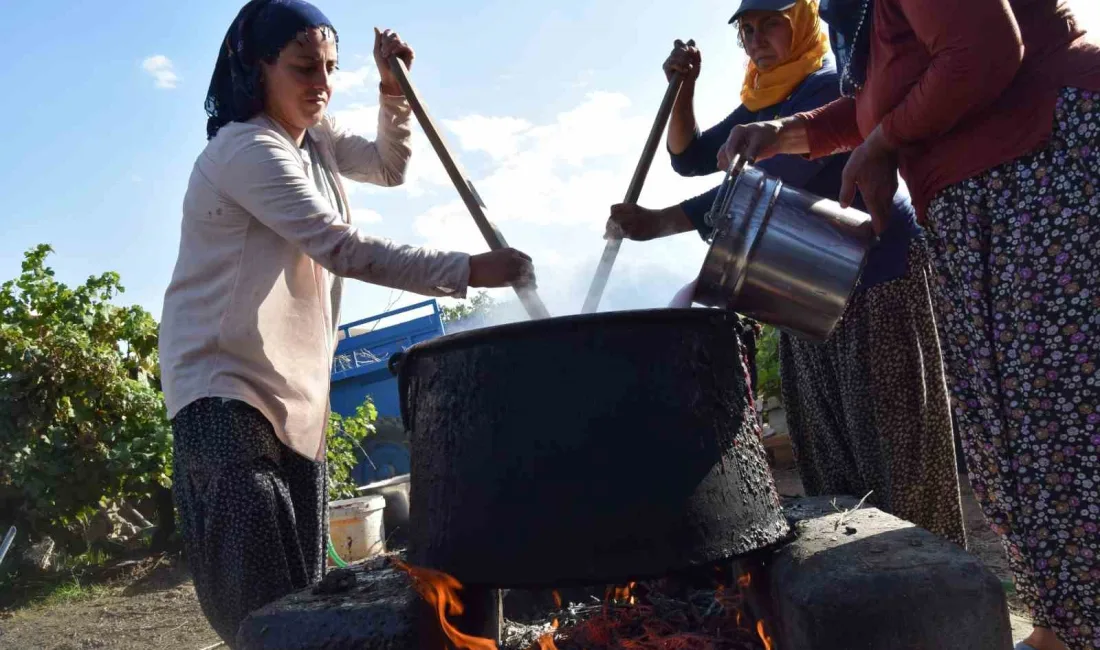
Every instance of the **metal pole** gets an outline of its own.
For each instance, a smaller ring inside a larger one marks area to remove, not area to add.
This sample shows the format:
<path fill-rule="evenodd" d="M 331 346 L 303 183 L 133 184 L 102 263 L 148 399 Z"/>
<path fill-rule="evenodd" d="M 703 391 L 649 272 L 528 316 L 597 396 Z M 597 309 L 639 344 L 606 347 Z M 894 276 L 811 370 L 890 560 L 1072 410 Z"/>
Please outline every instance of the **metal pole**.
<path fill-rule="evenodd" d="M 413 111 L 452 181 L 491 250 L 496 250 L 509 247 L 497 227 L 489 221 L 484 211 L 486 207 L 477 193 L 472 182 L 459 165 L 427 110 L 409 76 L 408 70 L 403 60 L 398 57 L 391 57 L 389 64 Z M 550 314 L 535 290 L 527 287 L 514 286 L 520 300 L 532 319 L 548 318 Z"/>
<path fill-rule="evenodd" d="M 674 103 L 682 84 L 681 73 L 675 73 L 670 80 L 665 94 L 626 194 L 624 204 L 636 204 L 639 198 L 658 146 L 670 116 Z M 621 238 L 611 238 L 607 242 L 582 309 L 582 313 L 592 313 L 596 311 L 605 289 L 613 266 L 622 243 Z"/>
<path fill-rule="evenodd" d="M 14 540 L 16 533 L 16 526 L 11 526 L 0 546 L 0 563 L 1 565 Z"/>

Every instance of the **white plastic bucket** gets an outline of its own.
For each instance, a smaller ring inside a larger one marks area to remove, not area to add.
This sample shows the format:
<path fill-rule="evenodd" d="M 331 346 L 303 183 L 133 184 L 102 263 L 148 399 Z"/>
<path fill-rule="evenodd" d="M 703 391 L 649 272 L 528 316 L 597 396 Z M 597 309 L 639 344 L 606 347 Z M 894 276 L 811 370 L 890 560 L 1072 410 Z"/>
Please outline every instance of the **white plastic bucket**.
<path fill-rule="evenodd" d="M 364 495 L 381 495 L 386 501 L 383 519 L 384 530 L 388 540 L 400 542 L 406 539 L 410 513 L 409 504 L 410 474 L 405 474 L 393 478 L 369 484 L 358 488 L 359 492 Z"/>
<path fill-rule="evenodd" d="M 329 503 L 330 535 L 334 548 L 342 560 L 349 563 L 364 560 L 380 554 L 385 551 L 383 533 L 383 513 L 386 500 L 380 495 L 371 495 L 344 500 Z"/>

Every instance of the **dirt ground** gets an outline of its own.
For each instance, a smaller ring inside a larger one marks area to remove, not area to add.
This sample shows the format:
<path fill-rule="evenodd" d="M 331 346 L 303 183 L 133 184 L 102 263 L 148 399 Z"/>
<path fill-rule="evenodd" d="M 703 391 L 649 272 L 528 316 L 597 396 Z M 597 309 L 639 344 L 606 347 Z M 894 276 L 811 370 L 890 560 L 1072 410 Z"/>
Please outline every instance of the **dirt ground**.
<path fill-rule="evenodd" d="M 0 612 L 0 650 L 86 650 L 99 649 L 122 650 L 201 650 L 211 648 L 220 640 L 207 623 L 200 609 L 185 564 L 166 557 L 148 558 L 100 589 L 79 593 L 68 599 L 52 599 L 50 604 L 29 607 L 12 612 Z"/>
<path fill-rule="evenodd" d="M 165 556 L 142 561 L 103 588 L 73 598 L 9 612 L 0 611 L 0 650 L 213 650 L 219 640 L 202 615 L 185 565 Z M 1011 578 L 1000 543 L 988 528 L 971 492 L 964 482 L 964 504 L 971 550 L 1004 582 Z M 802 486 L 794 470 L 780 470 L 775 473 L 780 494 L 791 496 L 802 494 Z M 1010 607 L 1013 611 L 1014 637 L 1018 642 L 1031 630 L 1029 624 L 1016 599 L 1010 595 Z"/>

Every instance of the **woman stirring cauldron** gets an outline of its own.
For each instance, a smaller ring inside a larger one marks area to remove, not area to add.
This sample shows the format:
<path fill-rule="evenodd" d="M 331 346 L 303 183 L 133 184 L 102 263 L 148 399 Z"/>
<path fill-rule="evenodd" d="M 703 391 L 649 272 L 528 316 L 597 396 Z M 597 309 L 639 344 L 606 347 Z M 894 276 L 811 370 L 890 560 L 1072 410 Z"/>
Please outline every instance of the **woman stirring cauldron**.
<path fill-rule="evenodd" d="M 886 209 L 888 223 L 877 246 L 871 251 L 857 292 L 830 340 L 820 345 L 784 334 L 780 337 L 780 373 L 790 432 L 803 485 L 809 494 L 871 494 L 869 502 L 964 546 L 965 538 L 950 409 L 930 295 L 932 278 L 925 243 L 907 194 L 897 191 Z M 674 169 L 685 177 L 719 172 L 718 151 L 736 125 L 788 116 L 825 105 L 839 96 L 839 81 L 814 0 L 745 0 L 732 18 L 750 60 L 742 87 L 742 105 L 716 126 L 700 133 L 694 116 L 693 97 L 702 57 L 694 42 L 678 42 L 665 65 L 666 76 L 679 71 L 685 80 L 674 107 L 667 139 Z M 705 218 L 718 189 L 660 211 L 629 205 L 613 205 L 608 227 L 639 241 L 695 230 L 705 237 L 712 231 Z M 826 198 L 838 199 L 846 155 L 813 160 L 783 155 L 760 163 L 759 168 L 791 185 Z"/>
<path fill-rule="evenodd" d="M 373 142 L 344 130 L 326 113 L 338 54 L 336 28 L 317 8 L 300 0 L 253 0 L 243 7 L 223 40 L 206 102 L 209 142 L 196 162 L 185 198 L 179 256 L 165 299 L 160 344 L 163 386 L 175 437 L 174 489 L 187 555 L 202 608 L 217 633 L 232 647 L 240 621 L 252 610 L 322 578 L 328 530 L 324 439 L 343 277 L 430 295 L 463 297 L 468 287 L 500 287 L 533 279 L 529 257 L 509 249 L 474 256 L 403 246 L 367 235 L 353 226 L 341 177 L 388 187 L 401 184 L 410 155 L 410 109 L 386 62 L 395 55 L 411 65 L 414 52 L 393 31 L 375 32 L 374 56 L 381 77 L 378 138 Z"/>
<path fill-rule="evenodd" d="M 992 528 L 1002 536 L 1020 595 L 1031 609 L 1036 629 L 1019 648 L 1095 650 L 1100 643 L 1100 374 L 1100 92 L 1100 47 L 1088 42 L 1065 3 L 1057 0 L 828 0 L 822 10 L 840 56 L 844 98 L 811 113 L 734 129 L 721 156 L 805 154 L 815 157 L 854 149 L 844 173 L 844 200 L 858 188 L 879 228 L 886 226 L 899 169 L 914 194 L 920 215 L 930 233 L 937 281 L 937 316 L 972 485 Z"/>

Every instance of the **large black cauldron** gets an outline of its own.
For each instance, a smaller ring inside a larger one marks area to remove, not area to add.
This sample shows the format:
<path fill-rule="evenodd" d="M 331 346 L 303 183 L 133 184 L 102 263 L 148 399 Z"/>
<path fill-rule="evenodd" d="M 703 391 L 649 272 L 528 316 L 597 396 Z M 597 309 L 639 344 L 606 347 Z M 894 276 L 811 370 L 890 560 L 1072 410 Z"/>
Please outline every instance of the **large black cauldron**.
<path fill-rule="evenodd" d="M 515 588 L 593 583 L 623 583 L 736 556 L 778 542 L 788 531 L 751 413 L 739 318 L 730 312 L 697 309 L 622 312 L 551 319 L 465 332 L 412 346 L 395 365 L 399 373 L 403 415 L 412 440 L 410 560 L 449 573 L 464 583 Z"/>

